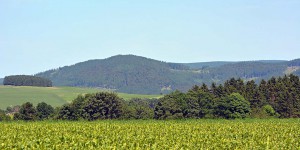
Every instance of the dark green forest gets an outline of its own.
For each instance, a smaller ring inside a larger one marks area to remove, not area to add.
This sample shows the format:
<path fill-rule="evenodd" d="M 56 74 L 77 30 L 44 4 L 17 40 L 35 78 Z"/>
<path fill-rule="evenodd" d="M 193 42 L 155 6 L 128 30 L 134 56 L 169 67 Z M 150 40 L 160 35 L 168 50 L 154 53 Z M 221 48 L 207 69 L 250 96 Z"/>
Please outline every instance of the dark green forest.
<path fill-rule="evenodd" d="M 231 64 L 235 64 L 240 62 L 238 61 L 213 61 L 211 62 L 207 62 L 191 63 L 183 63 L 183 65 L 185 65 L 191 68 L 192 69 L 199 69 L 211 67 L 210 68 L 216 67 L 220 67 L 224 65 Z M 254 62 L 264 63 L 284 63 L 289 61 L 279 60 L 259 60 Z M 243 61 L 246 62 L 252 62 L 254 61 Z"/>
<path fill-rule="evenodd" d="M 118 90 L 118 92 L 151 94 L 168 93 L 170 88 L 173 89 L 188 89 L 194 82 L 194 73 L 187 71 L 188 67 L 180 64 L 174 64 L 157 61 L 147 58 L 130 55 L 124 56 L 116 56 L 101 60 L 92 60 L 52 70 L 37 74 L 35 75 L 37 76 L 50 79 L 55 86 L 75 86 L 98 87 Z"/>
<path fill-rule="evenodd" d="M 50 70 L 36 74 L 35 76 L 46 78 L 51 80 L 54 86 L 74 86 L 95 87 L 111 89 L 120 92 L 139 94 L 166 94 L 176 90 L 184 91 L 185 92 L 194 85 L 203 83 L 208 84 L 214 83 L 221 84 L 232 77 L 236 78 L 240 78 L 246 81 L 253 80 L 258 84 L 262 79 L 269 80 L 272 76 L 277 77 L 292 73 L 296 75 L 300 75 L 299 69 L 300 63 L 300 59 L 289 61 L 278 61 L 274 60 L 266 61 L 227 62 L 218 62 L 196 63 L 187 64 L 173 63 L 168 63 L 147 58 L 131 55 L 118 55 L 106 59 L 94 60 L 83 62 L 72 65 Z"/>
<path fill-rule="evenodd" d="M 173 119 L 202 118 L 221 118 L 225 119 L 248 118 L 300 118 L 300 81 L 298 76 L 292 74 L 277 78 L 272 77 L 268 80 L 263 80 L 258 84 L 252 80 L 250 81 L 245 81 L 240 78 L 232 78 L 223 84 L 217 84 L 213 83 L 209 86 L 204 83 L 201 85 L 195 85 L 186 92 L 182 92 L 177 90 L 158 99 L 132 99 L 126 101 L 118 97 L 116 93 L 108 92 L 101 92 L 92 94 L 80 95 L 70 103 L 57 108 L 55 108 L 45 103 L 40 103 L 35 107 L 28 102 L 20 106 L 9 107 L 4 111 L 0 111 L 1 120 L 9 120 L 6 114 L 12 114 L 15 120 L 42 120 L 46 119 L 73 120 L 87 120 L 91 121 L 101 119 Z"/>
<path fill-rule="evenodd" d="M 24 75 L 15 75 L 11 76 L 6 76 L 3 81 L 3 85 L 21 86 L 35 86 L 46 87 L 50 87 L 52 86 L 52 82 L 48 79 L 43 78 L 34 76 Z"/>

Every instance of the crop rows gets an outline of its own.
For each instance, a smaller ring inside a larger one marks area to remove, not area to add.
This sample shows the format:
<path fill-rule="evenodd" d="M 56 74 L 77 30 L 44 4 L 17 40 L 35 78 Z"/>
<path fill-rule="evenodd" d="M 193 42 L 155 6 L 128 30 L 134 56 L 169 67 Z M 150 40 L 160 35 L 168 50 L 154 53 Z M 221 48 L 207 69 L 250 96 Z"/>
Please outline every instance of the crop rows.
<path fill-rule="evenodd" d="M 75 122 L 64 122 L 60 121 L 56 122 L 4 122 L 0 123 L 0 149 L 300 149 L 300 120 L 292 119 L 286 119 L 284 120 L 235 120 L 231 121 L 227 120 L 197 120 L 165 121 L 142 120 L 136 121 L 115 121 L 111 120 L 90 122 L 85 122 L 81 121 Z"/>

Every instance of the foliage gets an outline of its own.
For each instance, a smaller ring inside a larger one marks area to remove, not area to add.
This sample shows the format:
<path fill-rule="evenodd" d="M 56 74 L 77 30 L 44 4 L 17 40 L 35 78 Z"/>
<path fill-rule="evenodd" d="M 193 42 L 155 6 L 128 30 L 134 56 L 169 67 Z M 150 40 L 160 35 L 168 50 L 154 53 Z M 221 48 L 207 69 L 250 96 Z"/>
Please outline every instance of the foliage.
<path fill-rule="evenodd" d="M 250 104 L 243 96 L 238 93 L 232 93 L 230 95 L 220 99 L 216 102 L 215 114 L 219 117 L 223 117 L 227 119 L 244 118 L 246 117 L 251 110 L 250 109 Z"/>
<path fill-rule="evenodd" d="M 144 120 L 124 121 L 108 120 L 92 122 L 63 122 L 59 121 L 55 122 L 11 122 L 13 123 L 0 122 L 0 142 L 0 149 L 154 149 L 158 150 L 173 149 L 267 149 L 300 149 L 300 143 L 299 139 L 300 131 L 300 121 L 297 119 L 269 119 L 267 120 L 262 119 L 258 120 L 235 120 L 231 121 L 223 120 L 197 120 L 167 121 Z"/>
<path fill-rule="evenodd" d="M 71 106 L 73 105 L 66 104 L 64 105 L 60 108 L 58 113 L 56 117 L 58 118 L 56 119 L 69 120 L 78 120 L 80 116 L 79 117 L 77 113 L 76 115 L 76 111 L 74 107 Z"/>
<path fill-rule="evenodd" d="M 155 118 L 158 119 L 177 119 L 184 118 L 187 110 L 187 105 L 186 96 L 185 94 L 178 91 L 175 91 L 170 94 L 163 96 L 165 97 L 160 98 L 158 103 L 155 109 Z"/>
<path fill-rule="evenodd" d="M 99 93 L 83 95 L 79 95 L 72 103 L 64 105 L 60 110 L 58 114 L 58 119 L 77 120 L 81 118 L 89 120 L 106 119 L 113 119 L 120 118 L 122 114 L 123 106 L 124 103 L 122 99 L 117 96 L 117 94 L 108 92 L 97 92 Z"/>
<path fill-rule="evenodd" d="M 206 87 L 206 85 L 202 85 L 200 89 L 199 87 L 195 86 L 190 90 L 188 91 L 187 96 L 188 109 L 187 110 L 187 118 L 198 118 L 211 117 L 211 116 L 213 112 L 215 102 L 214 102 L 215 100 L 212 94 L 211 95 Z"/>
<path fill-rule="evenodd" d="M 196 84 L 200 84 L 203 82 L 208 85 L 214 82 L 217 84 L 222 84 L 227 80 L 233 77 L 238 79 L 239 78 L 243 80 L 254 80 L 258 82 L 262 79 L 268 80 L 273 76 L 275 77 L 282 76 L 289 66 L 293 65 L 300 66 L 299 60 L 287 61 L 258 61 L 236 62 L 215 62 L 191 64 L 168 63 L 142 57 L 131 55 L 118 55 L 106 59 L 98 60 L 91 60 L 73 65 L 50 70 L 36 74 L 36 76 L 51 79 L 56 86 L 74 86 L 97 87 L 112 89 L 115 89 L 119 92 L 146 94 L 157 94 L 161 93 L 166 94 L 176 90 L 176 89 L 185 92 L 191 87 Z M 295 74 L 300 76 L 300 71 L 296 70 Z"/>
<path fill-rule="evenodd" d="M 263 107 L 263 111 L 269 116 L 274 117 L 278 115 L 271 105 L 266 105 L 264 106 Z"/>
<path fill-rule="evenodd" d="M 122 99 L 121 99 L 114 93 L 102 92 L 101 92 L 94 94 L 85 96 L 85 100 L 83 104 L 83 116 L 84 118 L 89 120 L 106 119 L 115 119 L 120 117 L 122 113 L 122 103 Z"/>
<path fill-rule="evenodd" d="M 38 104 L 37 104 L 36 108 L 37 112 L 37 115 L 38 119 L 42 120 L 47 119 L 51 116 L 50 115 L 54 114 L 54 108 L 50 105 L 46 104 L 48 103 L 42 102 Z"/>
<path fill-rule="evenodd" d="M 46 87 L 50 87 L 52 86 L 52 82 L 48 79 L 43 78 L 34 76 L 24 75 L 14 75 L 12 76 L 6 76 L 3 81 L 3 85 L 7 85 L 20 86 L 37 86 Z"/>
<path fill-rule="evenodd" d="M 27 121 L 34 120 L 37 118 L 37 113 L 36 109 L 33 105 L 33 104 L 29 102 L 25 102 L 27 103 L 22 104 L 20 108 L 19 113 L 16 113 L 14 117 L 15 120 L 23 120 Z"/>
<path fill-rule="evenodd" d="M 76 120 L 81 118 L 89 120 L 122 118 L 125 119 L 152 119 L 153 117 L 156 119 L 171 119 L 194 118 L 224 118 L 228 119 L 243 118 L 250 116 L 256 118 L 280 117 L 284 118 L 299 117 L 300 113 L 300 94 L 299 89 L 300 82 L 298 76 L 292 75 L 277 78 L 272 78 L 266 82 L 264 80 L 258 85 L 253 81 L 249 81 L 245 84 L 243 80 L 232 78 L 224 83 L 224 86 L 212 84 L 210 89 L 205 83 L 200 86 L 195 85 L 186 93 L 178 91 L 165 95 L 156 102 L 151 104 L 152 103 L 139 99 L 133 99 L 126 102 L 118 98 L 115 94 L 105 92 L 93 94 L 88 94 L 84 96 L 80 96 L 67 106 L 62 107 L 59 118 L 66 119 Z M 116 106 L 118 115 L 112 114 L 114 110 L 111 106 Z"/>
<path fill-rule="evenodd" d="M 170 92 L 167 90 L 162 92 L 162 88 L 169 87 L 173 89 L 178 89 L 183 90 L 194 84 L 194 76 L 197 74 L 187 71 L 188 67 L 180 64 L 172 64 L 141 57 L 130 55 L 119 55 L 101 60 L 91 60 L 73 65 L 51 70 L 36 74 L 36 76 L 51 79 L 56 86 L 76 86 L 97 87 L 111 89 L 115 89 L 119 92 L 142 94 L 157 94 Z"/>
<path fill-rule="evenodd" d="M 20 105 L 16 105 L 12 107 L 10 107 L 10 106 L 6 108 L 6 113 L 12 114 L 20 112 L 19 111 L 21 106 Z"/>
<path fill-rule="evenodd" d="M 106 92 L 100 92 L 92 94 L 81 94 L 70 103 L 58 108 L 54 111 L 52 107 L 44 102 L 37 105 L 38 112 L 35 112 L 35 108 L 29 103 L 24 103 L 16 114 L 17 107 L 7 107 L 7 113 L 12 114 L 16 113 L 13 119 L 30 120 L 52 118 L 67 120 L 77 120 L 84 119 L 92 121 L 102 119 L 171 119 L 194 118 L 223 118 L 230 119 L 251 117 L 256 118 L 267 118 L 271 117 L 292 118 L 300 118 L 300 81 L 298 76 L 292 74 L 277 78 L 273 77 L 268 81 L 262 80 L 258 85 L 253 81 L 244 82 L 241 78 L 236 79 L 232 78 L 224 83 L 224 85 L 216 85 L 214 82 L 210 87 L 203 83 L 201 86 L 196 85 L 186 92 L 175 91 L 158 99 L 133 99 L 125 101 L 119 97 L 116 93 Z"/>
<path fill-rule="evenodd" d="M 135 98 L 125 102 L 126 107 L 124 107 L 123 114 L 122 118 L 127 119 L 150 119 L 154 118 L 154 108 L 157 103 L 157 100 L 155 99 L 141 99 Z"/>
<path fill-rule="evenodd" d="M 5 111 L 0 109 L 0 121 L 7 121 L 11 119 L 8 115 L 7 116 Z"/>

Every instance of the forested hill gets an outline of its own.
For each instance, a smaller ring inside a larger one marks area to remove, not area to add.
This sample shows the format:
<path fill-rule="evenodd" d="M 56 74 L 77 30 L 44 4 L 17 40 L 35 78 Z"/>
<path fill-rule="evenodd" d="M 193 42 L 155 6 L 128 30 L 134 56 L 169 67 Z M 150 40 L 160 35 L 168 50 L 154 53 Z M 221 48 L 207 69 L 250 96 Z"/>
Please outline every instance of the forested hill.
<path fill-rule="evenodd" d="M 4 78 L 0 78 L 0 85 L 3 85 L 3 82 Z"/>
<path fill-rule="evenodd" d="M 3 85 L 20 86 L 35 86 L 46 87 L 50 87 L 52 86 L 52 82 L 48 79 L 43 78 L 29 75 L 12 75 L 10 76 L 6 76 L 3 81 Z"/>
<path fill-rule="evenodd" d="M 184 65 L 188 66 L 192 69 L 201 69 L 209 67 L 218 67 L 228 64 L 240 63 L 237 61 L 213 61 L 211 62 L 206 62 L 190 63 L 181 63 Z M 283 63 L 288 61 L 280 60 L 259 60 L 254 62 L 269 63 Z M 248 61 L 250 63 L 254 61 Z"/>
<path fill-rule="evenodd" d="M 36 74 L 36 76 L 47 78 L 51 80 L 54 86 L 81 86 L 105 88 L 114 89 L 121 92 L 144 94 L 152 94 L 167 93 L 173 90 L 178 89 L 184 91 L 188 90 L 192 85 L 205 83 L 208 84 L 214 82 L 218 84 L 222 84 L 227 80 L 233 77 L 245 80 L 254 80 L 259 81 L 262 79 L 268 79 L 273 76 L 280 76 L 292 73 L 300 76 L 300 59 L 291 61 L 258 61 L 236 62 L 216 62 L 202 63 L 202 66 L 196 63 L 192 64 L 168 63 L 134 55 L 118 55 L 105 59 L 91 60 L 73 65 L 59 68 Z"/>
<path fill-rule="evenodd" d="M 151 94 L 168 93 L 172 89 L 180 89 L 182 90 L 187 89 L 194 84 L 195 74 L 189 71 L 187 71 L 189 67 L 179 64 L 167 63 L 133 55 L 118 55 L 106 59 L 98 60 L 91 60 L 79 63 L 71 66 L 67 66 L 37 74 L 36 76 L 50 78 L 55 86 L 83 86 L 115 89 L 118 91 L 129 93 L 138 93 Z"/>

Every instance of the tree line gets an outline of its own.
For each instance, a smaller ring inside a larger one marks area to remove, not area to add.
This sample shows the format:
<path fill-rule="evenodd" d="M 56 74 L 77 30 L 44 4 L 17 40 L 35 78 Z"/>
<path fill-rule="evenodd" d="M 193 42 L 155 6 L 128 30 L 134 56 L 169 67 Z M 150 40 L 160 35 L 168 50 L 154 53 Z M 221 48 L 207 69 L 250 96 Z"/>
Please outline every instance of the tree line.
<path fill-rule="evenodd" d="M 33 86 L 48 87 L 52 87 L 52 83 L 51 80 L 39 77 L 26 75 L 14 75 L 10 76 L 6 76 L 3 81 L 3 85 L 21 86 Z"/>
<path fill-rule="evenodd" d="M 258 85 L 253 81 L 244 81 L 241 79 L 232 78 L 223 84 L 217 85 L 214 83 L 209 86 L 205 84 L 200 85 L 196 85 L 186 92 L 175 91 L 158 99 L 133 99 L 126 101 L 118 97 L 116 93 L 106 92 L 101 92 L 92 94 L 80 95 L 70 103 L 55 109 L 46 103 L 38 104 L 36 108 L 30 103 L 24 103 L 12 117 L 17 120 L 37 120 L 50 119 L 73 120 L 84 120 L 113 119 L 172 119 L 195 118 L 223 118 L 227 119 L 244 118 L 266 118 L 270 117 L 289 118 L 300 118 L 300 84 L 299 77 L 292 74 L 277 78 L 273 77 L 268 81 L 262 80 Z M 0 117 L 5 118 L 3 114 L 6 111 L 0 111 Z M 6 112 L 17 109 L 8 108 Z"/>

